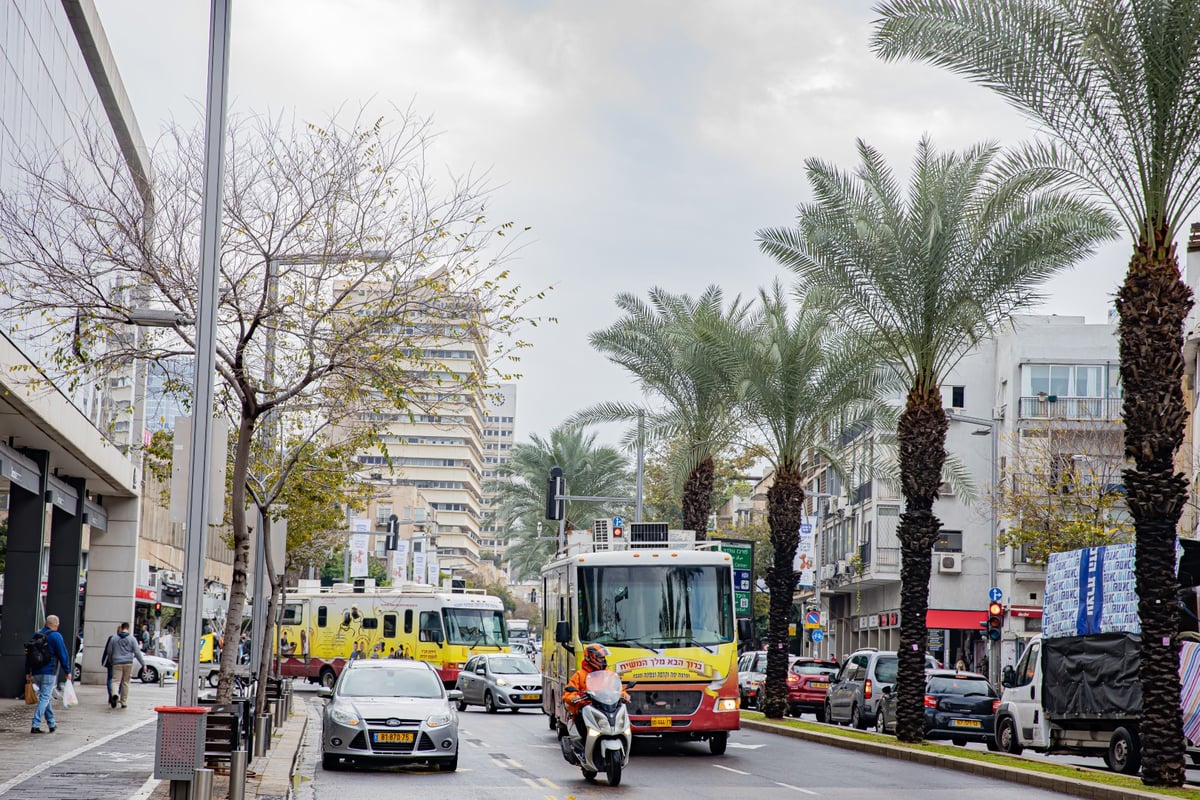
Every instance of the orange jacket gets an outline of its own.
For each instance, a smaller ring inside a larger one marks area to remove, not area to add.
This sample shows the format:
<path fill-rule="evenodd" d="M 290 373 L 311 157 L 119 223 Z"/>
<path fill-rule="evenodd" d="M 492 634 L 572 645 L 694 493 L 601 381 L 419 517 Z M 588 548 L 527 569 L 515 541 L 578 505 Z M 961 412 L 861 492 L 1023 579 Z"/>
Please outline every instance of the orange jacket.
<path fill-rule="evenodd" d="M 563 698 L 564 704 L 569 712 L 573 717 L 584 706 L 588 705 L 591 701 L 585 695 L 588 675 L 594 671 L 585 662 L 571 677 L 567 682 Z M 622 698 L 626 703 L 630 700 L 628 693 L 622 689 Z"/>

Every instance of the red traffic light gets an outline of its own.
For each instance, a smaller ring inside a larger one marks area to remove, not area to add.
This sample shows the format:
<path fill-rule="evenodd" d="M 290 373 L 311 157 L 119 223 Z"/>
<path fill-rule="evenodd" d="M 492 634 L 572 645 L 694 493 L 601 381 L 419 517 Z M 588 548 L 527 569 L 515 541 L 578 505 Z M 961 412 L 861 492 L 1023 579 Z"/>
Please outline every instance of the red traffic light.
<path fill-rule="evenodd" d="M 619 538 L 623 537 L 623 528 L 619 527 L 612 528 L 612 536 L 615 538 Z"/>
<path fill-rule="evenodd" d="M 1003 615 L 1004 609 L 1000 602 L 994 601 L 989 604 L 988 611 L 988 616 L 986 624 L 986 635 L 989 640 L 996 641 L 1002 639 Z"/>
<path fill-rule="evenodd" d="M 992 601 L 988 608 L 988 614 L 991 616 L 1001 616 L 1003 612 L 1003 607 L 1000 602 Z"/>

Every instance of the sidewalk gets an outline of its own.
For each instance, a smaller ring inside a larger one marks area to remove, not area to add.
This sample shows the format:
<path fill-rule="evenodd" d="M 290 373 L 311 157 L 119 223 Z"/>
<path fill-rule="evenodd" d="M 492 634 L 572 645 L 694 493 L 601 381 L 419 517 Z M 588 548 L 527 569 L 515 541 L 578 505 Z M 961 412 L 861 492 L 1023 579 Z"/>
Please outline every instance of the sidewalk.
<path fill-rule="evenodd" d="M 0 800 L 166 800 L 169 796 L 169 783 L 153 779 L 156 738 L 156 706 L 176 704 L 176 686 L 172 680 L 165 687 L 133 681 L 127 709 L 110 709 L 102 685 L 76 685 L 81 705 L 63 710 L 59 699 L 52 702 L 58 730 L 53 734 L 34 735 L 29 732 L 34 708 L 20 699 L 0 699 L 0 785 Z M 293 704 L 293 714 L 283 729 L 274 732 L 270 751 L 250 764 L 244 797 L 265 800 L 285 800 L 289 797 L 294 762 L 307 726 L 307 696 L 297 695 Z M 213 800 L 222 800 L 228 796 L 228 775 L 217 774 L 214 784 Z"/>

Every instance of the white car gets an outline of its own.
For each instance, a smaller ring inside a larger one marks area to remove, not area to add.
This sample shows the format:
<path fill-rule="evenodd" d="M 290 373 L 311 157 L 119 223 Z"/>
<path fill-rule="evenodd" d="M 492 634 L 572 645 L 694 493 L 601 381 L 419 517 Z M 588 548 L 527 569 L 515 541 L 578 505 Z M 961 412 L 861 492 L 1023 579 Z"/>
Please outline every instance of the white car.
<path fill-rule="evenodd" d="M 134 677 L 145 683 L 157 683 L 161 674 L 168 679 L 177 678 L 178 665 L 172 660 L 158 656 L 143 654 L 146 666 L 134 673 Z M 79 650 L 75 658 L 73 673 L 73 679 L 77 682 L 81 679 L 83 651 Z"/>

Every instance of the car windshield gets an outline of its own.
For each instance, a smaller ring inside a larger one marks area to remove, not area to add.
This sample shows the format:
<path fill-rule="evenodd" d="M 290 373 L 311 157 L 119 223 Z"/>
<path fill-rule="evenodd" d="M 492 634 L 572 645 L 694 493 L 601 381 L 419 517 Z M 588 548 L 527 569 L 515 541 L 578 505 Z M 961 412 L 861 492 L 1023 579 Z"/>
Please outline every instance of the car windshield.
<path fill-rule="evenodd" d="M 344 672 L 339 681 L 337 692 L 339 696 L 358 697 L 392 697 L 437 698 L 442 696 L 442 684 L 440 679 L 432 670 L 420 669 L 391 669 L 371 668 L 369 669 L 350 669 Z"/>
<path fill-rule="evenodd" d="M 491 671 L 498 674 L 538 674 L 538 669 L 527 659 L 506 657 L 508 658 L 495 658 L 489 659 L 488 663 Z"/>
<path fill-rule="evenodd" d="M 995 689 L 985 680 L 974 678 L 934 677 L 927 682 L 926 693 L 933 695 L 950 695 L 996 697 Z"/>
<path fill-rule="evenodd" d="M 835 674 L 839 668 L 835 666 L 809 663 L 807 664 L 794 664 L 791 669 L 795 674 L 802 675 L 824 675 L 829 676 Z"/>
<path fill-rule="evenodd" d="M 732 581 L 729 566 L 666 566 L 648 565 L 630 566 L 579 567 L 579 640 L 610 645 L 632 643 L 648 648 L 701 646 L 708 647 L 734 641 Z"/>
<path fill-rule="evenodd" d="M 450 608 L 443 609 L 446 625 L 448 643 L 452 644 L 472 646 L 486 645 L 493 646 L 507 646 L 504 622 L 503 611 L 499 610 L 468 608 Z"/>

